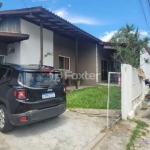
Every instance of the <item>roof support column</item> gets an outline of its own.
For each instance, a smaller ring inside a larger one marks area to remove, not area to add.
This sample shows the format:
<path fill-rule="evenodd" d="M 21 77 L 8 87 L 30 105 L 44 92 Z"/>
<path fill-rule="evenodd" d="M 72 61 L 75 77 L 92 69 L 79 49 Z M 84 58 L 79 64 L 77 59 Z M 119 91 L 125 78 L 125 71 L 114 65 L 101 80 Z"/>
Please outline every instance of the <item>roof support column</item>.
<path fill-rule="evenodd" d="M 98 45 L 96 43 L 96 83 L 100 82 L 99 81 L 99 56 L 98 53 L 99 55 L 98 50 Z"/>
<path fill-rule="evenodd" d="M 40 21 L 40 65 L 43 65 L 43 22 L 41 18 Z"/>
<path fill-rule="evenodd" d="M 78 73 L 78 39 L 76 38 L 75 51 L 75 73 Z M 76 81 L 76 89 L 78 89 L 78 78 Z"/>

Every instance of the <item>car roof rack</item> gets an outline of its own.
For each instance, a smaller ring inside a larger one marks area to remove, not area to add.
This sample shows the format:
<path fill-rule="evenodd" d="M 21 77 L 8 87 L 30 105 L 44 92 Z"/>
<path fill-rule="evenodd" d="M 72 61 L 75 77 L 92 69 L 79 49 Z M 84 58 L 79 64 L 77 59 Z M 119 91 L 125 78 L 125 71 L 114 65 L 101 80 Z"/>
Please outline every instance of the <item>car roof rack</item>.
<path fill-rule="evenodd" d="M 16 69 L 23 70 L 21 69 L 25 70 L 23 69 L 27 70 L 30 69 L 28 70 L 32 69 L 34 70 L 41 69 L 52 69 L 56 72 L 59 72 L 59 70 L 51 66 L 44 65 L 34 64 L 25 64 L 21 65 L 10 63 L 0 63 L 0 65 L 5 65 L 16 68 Z"/>
<path fill-rule="evenodd" d="M 48 68 L 54 69 L 54 67 L 45 65 L 32 64 L 28 64 L 28 66 L 37 66 L 46 68 L 50 69 Z"/>
<path fill-rule="evenodd" d="M 21 65 L 10 63 L 0 63 L 0 65 L 8 65 L 12 66 L 21 67 Z"/>

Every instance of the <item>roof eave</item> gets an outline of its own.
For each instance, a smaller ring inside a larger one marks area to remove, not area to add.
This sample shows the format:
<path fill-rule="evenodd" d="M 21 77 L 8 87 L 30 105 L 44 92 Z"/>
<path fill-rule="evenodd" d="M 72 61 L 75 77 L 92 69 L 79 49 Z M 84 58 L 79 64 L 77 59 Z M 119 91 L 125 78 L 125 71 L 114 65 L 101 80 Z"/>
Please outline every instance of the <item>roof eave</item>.
<path fill-rule="evenodd" d="M 85 31 L 84 31 L 71 23 L 64 19 L 51 12 L 48 10 L 47 10 L 40 6 L 37 7 L 28 8 L 13 10 L 0 11 L 0 16 L 1 18 L 9 16 L 22 16 L 22 19 L 24 14 L 24 16 L 28 14 L 28 15 L 32 14 L 31 15 L 33 14 L 33 16 L 35 12 L 35 14 L 38 13 L 36 14 L 41 13 L 48 15 L 46 16 L 52 17 L 59 21 L 61 23 L 63 23 L 68 26 L 72 29 L 76 31 L 78 36 L 78 32 L 80 37 L 84 39 L 85 36 L 87 39 L 93 41 L 91 42 L 99 43 L 103 42 L 99 39 L 90 34 Z M 75 35 L 74 37 L 76 38 Z M 51 30 L 50 28 L 49 30 Z M 70 36 L 72 36 L 71 34 Z"/>

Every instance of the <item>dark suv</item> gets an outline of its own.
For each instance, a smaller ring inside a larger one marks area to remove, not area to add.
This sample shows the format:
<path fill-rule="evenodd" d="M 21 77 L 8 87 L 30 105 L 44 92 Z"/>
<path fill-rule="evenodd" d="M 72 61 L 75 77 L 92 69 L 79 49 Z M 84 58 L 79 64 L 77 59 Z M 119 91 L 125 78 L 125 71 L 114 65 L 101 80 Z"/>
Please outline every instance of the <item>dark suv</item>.
<path fill-rule="evenodd" d="M 14 125 L 16 126 L 20 126 L 36 122 L 41 120 L 58 116 L 64 112 L 66 108 L 66 90 L 65 86 L 61 81 L 60 72 L 52 67 L 48 66 L 30 65 L 3 64 L 0 64 L 0 131 L 4 133 L 12 130 Z"/>

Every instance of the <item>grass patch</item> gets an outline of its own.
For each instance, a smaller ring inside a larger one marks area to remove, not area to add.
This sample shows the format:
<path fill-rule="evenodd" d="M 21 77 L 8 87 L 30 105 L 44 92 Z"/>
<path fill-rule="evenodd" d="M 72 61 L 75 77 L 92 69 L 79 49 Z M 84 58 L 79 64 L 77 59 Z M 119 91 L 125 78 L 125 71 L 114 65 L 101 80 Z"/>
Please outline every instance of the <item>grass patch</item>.
<path fill-rule="evenodd" d="M 126 150 L 130 150 L 134 149 L 134 142 L 137 137 L 141 134 L 141 135 L 145 136 L 147 134 L 145 132 L 141 132 L 140 129 L 145 129 L 143 128 L 148 127 L 150 126 L 145 123 L 145 122 L 138 120 L 131 120 L 138 124 L 136 126 L 136 127 L 133 131 L 132 135 L 129 142 L 126 147 Z"/>
<path fill-rule="evenodd" d="M 108 91 L 108 87 L 106 86 L 97 86 L 95 87 L 91 87 L 78 90 L 76 90 L 72 92 L 68 92 L 67 95 L 67 107 L 70 108 L 85 108 L 102 109 L 106 109 L 107 107 Z M 110 109 L 120 109 L 121 107 L 121 89 L 120 87 L 116 87 L 112 86 L 114 87 L 110 87 Z"/>
<path fill-rule="evenodd" d="M 141 128 L 149 127 L 149 125 L 144 122 L 139 120 L 135 120 L 135 121 L 137 124 L 137 128 L 141 129 L 139 128 L 143 129 Z"/>

